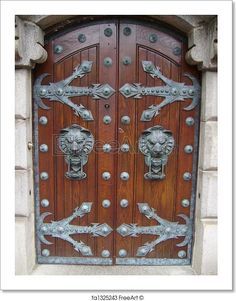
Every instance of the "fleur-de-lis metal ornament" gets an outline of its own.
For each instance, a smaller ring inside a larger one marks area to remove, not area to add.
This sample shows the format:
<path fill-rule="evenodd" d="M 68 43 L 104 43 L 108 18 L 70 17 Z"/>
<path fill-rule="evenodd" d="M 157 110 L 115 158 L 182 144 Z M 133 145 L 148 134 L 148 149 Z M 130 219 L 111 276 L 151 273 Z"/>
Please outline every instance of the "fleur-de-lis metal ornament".
<path fill-rule="evenodd" d="M 186 224 L 180 224 L 177 222 L 171 222 L 160 217 L 155 213 L 155 209 L 149 207 L 148 203 L 137 203 L 140 213 L 144 214 L 148 219 L 153 219 L 158 222 L 158 226 L 137 226 L 137 224 L 122 224 L 117 228 L 117 232 L 124 237 L 129 236 L 136 237 L 141 234 L 159 235 L 155 241 L 145 243 L 143 246 L 139 247 L 137 251 L 136 256 L 145 256 L 154 250 L 156 245 L 157 245 L 164 241 L 171 239 L 175 239 L 180 237 L 184 237 L 184 240 L 176 246 L 181 247 L 187 245 L 191 240 L 192 234 L 192 230 L 191 223 L 189 219 L 186 215 L 183 214 L 177 215 L 182 218 L 186 221 Z"/>
<path fill-rule="evenodd" d="M 54 83 L 49 83 L 49 85 L 41 85 L 43 79 L 49 75 L 47 72 L 39 76 L 35 81 L 33 91 L 33 96 L 38 106 L 44 109 L 48 109 L 50 108 L 43 103 L 42 99 L 47 99 L 50 101 L 57 101 L 70 107 L 74 111 L 75 115 L 79 116 L 83 119 L 87 121 L 93 120 L 92 113 L 81 104 L 78 105 L 72 102 L 69 98 L 75 97 L 86 96 L 92 96 L 94 100 L 102 98 L 107 99 L 116 91 L 108 84 L 93 84 L 88 87 L 84 87 L 68 86 L 72 81 L 77 78 L 81 78 L 88 74 L 91 71 L 93 62 L 91 61 L 84 61 L 75 68 L 73 74 L 64 80 Z"/>
<path fill-rule="evenodd" d="M 144 121 L 150 121 L 154 117 L 158 115 L 161 108 L 176 101 L 184 101 L 192 98 L 192 103 L 183 109 L 186 110 L 191 110 L 195 108 L 198 104 L 200 99 L 201 89 L 198 80 L 193 76 L 187 73 L 183 74 L 192 80 L 193 85 L 185 85 L 185 83 L 179 83 L 167 78 L 161 73 L 160 68 L 155 66 L 151 61 L 142 61 L 142 66 L 144 71 L 148 73 L 152 77 L 161 79 L 165 84 L 165 86 L 159 86 L 147 87 L 143 86 L 139 83 L 135 83 L 131 84 L 127 83 L 119 89 L 124 97 L 129 98 L 134 97 L 132 98 L 139 99 L 143 96 L 157 96 L 165 98 L 160 104 L 156 105 L 152 105 L 146 110 L 142 113 L 141 120 Z"/>
<path fill-rule="evenodd" d="M 109 235 L 112 231 L 112 229 L 109 225 L 105 224 L 94 223 L 89 226 L 83 226 L 71 225 L 70 222 L 74 219 L 78 217 L 82 218 L 86 214 L 88 214 L 91 210 L 92 202 L 83 202 L 80 207 L 75 209 L 72 215 L 64 219 L 57 221 L 51 221 L 51 223 L 44 223 L 44 220 L 47 216 L 53 214 L 49 212 L 44 212 L 39 218 L 37 225 L 37 233 L 39 240 L 43 243 L 48 245 L 53 244 L 45 238 L 45 235 L 51 236 L 57 238 L 59 238 L 68 242 L 73 245 L 74 249 L 78 252 L 85 256 L 92 256 L 93 254 L 91 248 L 81 241 L 77 241 L 72 238 L 71 235 L 78 234 L 90 234 L 94 237 L 102 236 L 105 237 Z"/>

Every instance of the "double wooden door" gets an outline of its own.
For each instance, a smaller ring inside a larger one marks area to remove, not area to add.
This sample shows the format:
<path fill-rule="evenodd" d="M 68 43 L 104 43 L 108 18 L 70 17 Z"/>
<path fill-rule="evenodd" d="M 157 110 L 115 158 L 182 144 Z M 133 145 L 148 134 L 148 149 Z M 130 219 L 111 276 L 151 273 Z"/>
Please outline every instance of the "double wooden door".
<path fill-rule="evenodd" d="M 182 37 L 157 27 L 138 23 L 119 20 L 107 21 L 72 29 L 48 40 L 47 44 L 48 58 L 46 62 L 36 68 L 33 94 L 34 104 L 34 142 L 35 150 L 34 161 L 37 243 L 38 263 L 146 265 L 190 264 L 192 244 L 198 138 L 198 118 L 200 90 L 197 71 L 185 63 L 186 44 Z"/>

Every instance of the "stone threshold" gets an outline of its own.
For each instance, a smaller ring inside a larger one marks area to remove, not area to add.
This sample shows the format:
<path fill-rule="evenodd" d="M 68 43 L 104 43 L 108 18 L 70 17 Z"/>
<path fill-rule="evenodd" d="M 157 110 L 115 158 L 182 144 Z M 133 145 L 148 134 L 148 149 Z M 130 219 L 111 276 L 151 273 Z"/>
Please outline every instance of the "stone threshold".
<path fill-rule="evenodd" d="M 31 275 L 196 275 L 196 273 L 191 266 L 90 266 L 68 265 L 54 265 L 40 264 L 35 265 Z"/>

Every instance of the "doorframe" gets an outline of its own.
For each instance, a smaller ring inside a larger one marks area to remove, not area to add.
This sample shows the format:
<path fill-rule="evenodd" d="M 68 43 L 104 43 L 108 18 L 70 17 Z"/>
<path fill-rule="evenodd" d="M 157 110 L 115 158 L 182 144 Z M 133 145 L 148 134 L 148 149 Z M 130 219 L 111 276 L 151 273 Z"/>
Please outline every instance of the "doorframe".
<path fill-rule="evenodd" d="M 171 267 L 158 266 L 145 269 L 145 274 L 163 274 L 163 270 L 167 270 L 169 275 L 174 274 L 217 274 L 217 197 L 216 193 L 217 189 L 217 77 L 217 16 L 161 16 L 144 16 L 143 20 L 182 32 L 188 39 L 188 51 L 186 55 L 186 61 L 192 65 L 196 65 L 202 74 L 202 92 L 200 126 L 199 156 L 197 172 L 197 181 L 195 217 L 195 231 L 191 266 L 175 266 Z M 16 275 L 45 274 L 68 274 L 68 270 L 72 270 L 70 265 L 61 266 L 53 265 L 37 265 L 36 260 L 34 221 L 33 165 L 32 136 L 32 71 L 36 65 L 45 62 L 47 58 L 47 52 L 43 47 L 45 34 L 60 30 L 65 29 L 67 24 L 76 24 L 82 20 L 86 20 L 85 16 L 26 15 L 16 16 L 16 46 L 15 50 L 16 98 L 15 114 L 16 130 L 16 151 L 15 170 L 16 184 L 15 188 L 16 194 L 15 200 L 16 250 Z M 136 272 L 142 274 L 143 267 L 126 267 L 106 266 L 101 268 L 102 274 L 127 274 Z M 91 274 L 98 273 L 99 269 L 91 267 L 85 269 L 74 265 L 74 274 Z M 86 21 L 100 19 L 100 16 L 88 16 Z"/>

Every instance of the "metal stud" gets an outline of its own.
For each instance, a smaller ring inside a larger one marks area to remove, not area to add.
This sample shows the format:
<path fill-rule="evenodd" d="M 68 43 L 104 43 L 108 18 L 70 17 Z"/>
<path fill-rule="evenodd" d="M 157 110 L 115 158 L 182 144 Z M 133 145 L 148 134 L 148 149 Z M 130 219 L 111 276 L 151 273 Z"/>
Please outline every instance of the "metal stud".
<path fill-rule="evenodd" d="M 112 59 L 110 57 L 106 57 L 104 60 L 104 65 L 108 67 L 112 65 Z"/>
<path fill-rule="evenodd" d="M 111 118 L 109 115 L 105 115 L 107 116 L 104 116 L 103 121 L 105 124 L 110 124 L 112 119 Z"/>
<path fill-rule="evenodd" d="M 123 33 L 125 36 L 129 36 L 130 35 L 132 31 L 130 27 L 126 27 L 123 29 Z"/>
<path fill-rule="evenodd" d="M 122 208 L 126 208 L 127 207 L 129 202 L 128 201 L 127 199 L 121 199 L 120 201 L 120 205 Z"/>
<path fill-rule="evenodd" d="M 82 211 L 85 212 L 89 212 L 90 208 L 87 204 L 83 204 L 83 206 L 81 208 Z"/>
<path fill-rule="evenodd" d="M 86 255 L 90 253 L 90 248 L 87 246 L 83 246 L 81 252 L 83 255 Z"/>
<path fill-rule="evenodd" d="M 121 122 L 122 124 L 126 124 L 126 125 L 130 124 L 130 117 L 128 116 L 122 116 L 121 118 Z"/>
<path fill-rule="evenodd" d="M 194 119 L 191 117 L 187 117 L 185 121 L 186 125 L 190 126 L 194 125 Z"/>
<path fill-rule="evenodd" d="M 110 200 L 106 199 L 102 201 L 102 206 L 105 208 L 109 208 L 111 204 Z"/>
<path fill-rule="evenodd" d="M 63 49 L 64 48 L 60 45 L 55 45 L 54 48 L 54 53 L 58 54 L 62 53 Z"/>
<path fill-rule="evenodd" d="M 41 202 L 41 206 L 44 207 L 44 208 L 49 206 L 49 200 L 47 199 L 42 199 Z"/>
<path fill-rule="evenodd" d="M 128 144 L 122 144 L 120 148 L 122 152 L 128 152 L 130 148 Z"/>
<path fill-rule="evenodd" d="M 190 203 L 188 199 L 183 199 L 181 202 L 182 207 L 186 208 L 189 207 Z"/>
<path fill-rule="evenodd" d="M 119 252 L 119 256 L 122 257 L 126 257 L 127 255 L 127 251 L 124 249 L 120 249 Z"/>
<path fill-rule="evenodd" d="M 124 226 L 122 226 L 121 228 L 120 226 L 119 233 L 122 234 L 124 236 L 128 233 L 128 229 Z"/>
<path fill-rule="evenodd" d="M 41 180 L 47 180 L 48 178 L 49 177 L 47 172 L 41 172 L 40 175 Z"/>
<path fill-rule="evenodd" d="M 84 43 L 86 41 L 86 37 L 85 34 L 79 34 L 78 39 L 80 43 Z"/>
<path fill-rule="evenodd" d="M 103 147 L 103 151 L 106 152 L 110 152 L 111 150 L 111 145 L 109 144 L 104 144 Z"/>
<path fill-rule="evenodd" d="M 112 29 L 110 28 L 106 28 L 104 31 L 104 35 L 108 37 L 110 37 L 112 34 Z"/>
<path fill-rule="evenodd" d="M 40 151 L 43 152 L 47 152 L 48 150 L 48 146 L 45 144 L 41 144 L 40 147 Z"/>
<path fill-rule="evenodd" d="M 103 250 L 101 254 L 102 257 L 106 257 L 105 258 L 110 256 L 110 254 L 109 250 Z"/>
<path fill-rule="evenodd" d="M 111 174 L 108 172 L 103 172 L 102 176 L 104 180 L 109 180 L 111 178 Z"/>
<path fill-rule="evenodd" d="M 149 36 L 149 40 L 152 44 L 153 43 L 157 42 L 158 38 L 156 34 L 152 33 L 154 34 L 150 34 Z"/>
<path fill-rule="evenodd" d="M 181 48 L 179 47 L 175 47 L 173 50 L 173 54 L 177 56 L 179 56 L 181 53 Z"/>
<path fill-rule="evenodd" d="M 107 226 L 103 226 L 102 231 L 103 234 L 105 234 L 109 233 L 110 230 L 109 229 Z"/>
<path fill-rule="evenodd" d="M 121 180 L 127 181 L 129 178 L 129 173 L 125 172 L 122 172 L 120 175 Z"/>
<path fill-rule="evenodd" d="M 105 87 L 103 90 L 103 94 L 106 96 L 107 96 L 111 93 L 111 89 L 109 87 Z"/>
<path fill-rule="evenodd" d="M 130 57 L 127 56 L 123 58 L 123 64 L 126 65 L 130 65 L 132 61 Z"/>
<path fill-rule="evenodd" d="M 41 116 L 39 119 L 39 123 L 42 125 L 46 125 L 48 122 L 48 120 L 46 116 Z"/>
<path fill-rule="evenodd" d="M 191 173 L 189 172 L 185 172 L 183 175 L 183 179 L 186 181 L 190 181 L 192 177 Z"/>
<path fill-rule="evenodd" d="M 44 257 L 48 257 L 50 255 L 50 251 L 48 249 L 44 249 L 42 250 L 42 254 Z"/>
<path fill-rule="evenodd" d="M 179 258 L 183 258 L 186 257 L 186 252 L 183 250 L 182 250 L 178 252 L 178 256 Z"/>
<path fill-rule="evenodd" d="M 192 145 L 186 145 L 184 148 L 184 152 L 188 154 L 192 153 L 193 149 Z"/>

